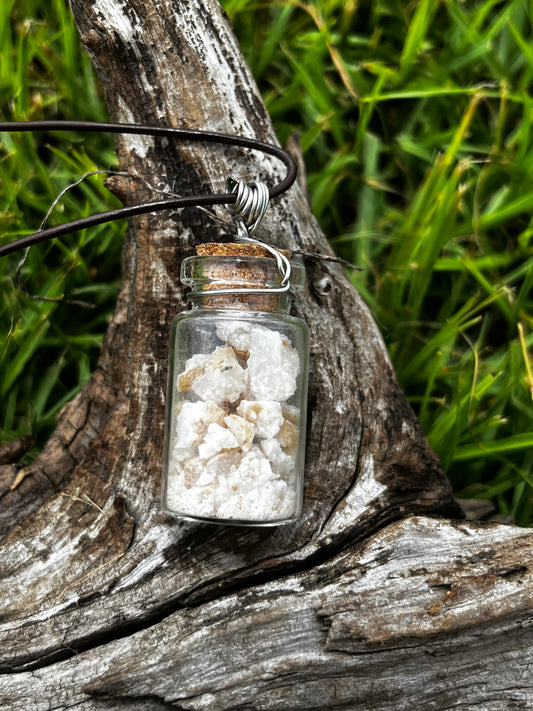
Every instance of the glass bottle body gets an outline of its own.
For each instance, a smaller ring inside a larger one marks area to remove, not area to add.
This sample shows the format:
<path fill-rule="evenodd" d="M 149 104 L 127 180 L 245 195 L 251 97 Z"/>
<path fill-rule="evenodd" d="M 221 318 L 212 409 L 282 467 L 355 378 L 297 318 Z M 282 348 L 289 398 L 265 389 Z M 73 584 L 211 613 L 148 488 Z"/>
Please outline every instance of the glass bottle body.
<path fill-rule="evenodd" d="M 293 521 L 300 515 L 302 503 L 306 415 L 308 332 L 304 322 L 285 313 L 269 313 L 196 308 L 176 318 L 172 324 L 168 387 L 163 506 L 168 513 L 185 518 L 243 525 L 277 525 Z"/>

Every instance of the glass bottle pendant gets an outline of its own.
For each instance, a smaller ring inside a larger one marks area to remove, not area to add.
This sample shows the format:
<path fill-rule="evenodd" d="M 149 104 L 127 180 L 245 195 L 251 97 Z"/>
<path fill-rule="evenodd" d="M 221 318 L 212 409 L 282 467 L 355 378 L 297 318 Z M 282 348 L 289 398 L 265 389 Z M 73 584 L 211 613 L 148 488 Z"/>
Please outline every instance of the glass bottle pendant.
<path fill-rule="evenodd" d="M 283 293 L 275 293 L 283 278 L 270 251 L 254 244 L 224 244 L 205 244 L 197 248 L 197 255 L 183 260 L 181 272 L 182 282 L 193 288 L 189 296 L 192 308 L 174 318 L 171 329 L 164 467 L 162 499 L 164 511 L 182 518 L 237 525 L 269 526 L 290 523 L 302 513 L 308 362 L 308 330 L 304 321 L 288 314 L 292 293 L 303 287 L 305 276 L 302 264 L 291 262 L 291 289 Z"/>

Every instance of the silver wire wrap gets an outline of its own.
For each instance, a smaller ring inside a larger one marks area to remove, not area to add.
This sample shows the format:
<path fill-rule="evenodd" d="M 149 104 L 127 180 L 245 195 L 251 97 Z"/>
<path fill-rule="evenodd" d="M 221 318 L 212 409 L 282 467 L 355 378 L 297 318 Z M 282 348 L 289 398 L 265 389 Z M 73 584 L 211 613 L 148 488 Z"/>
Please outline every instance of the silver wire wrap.
<path fill-rule="evenodd" d="M 238 180 L 228 177 L 226 183 L 226 191 L 230 193 L 236 194 L 236 202 L 232 205 L 227 205 L 226 209 L 233 218 L 236 224 L 238 236 L 241 239 L 253 238 L 258 227 L 268 207 L 269 199 L 269 194 L 267 186 L 263 183 L 254 181 L 248 184 L 243 181 Z"/>
<path fill-rule="evenodd" d="M 277 268 L 281 276 L 280 287 L 269 286 L 254 288 L 229 288 L 209 290 L 208 295 L 229 294 L 285 293 L 290 290 L 291 265 L 289 259 L 278 249 L 253 237 L 268 207 L 269 199 L 269 192 L 267 187 L 264 183 L 257 181 L 248 183 L 228 177 L 226 183 L 227 192 L 236 194 L 236 202 L 231 205 L 226 205 L 226 209 L 233 218 L 237 229 L 236 241 L 255 244 L 267 250 L 276 260 Z"/>

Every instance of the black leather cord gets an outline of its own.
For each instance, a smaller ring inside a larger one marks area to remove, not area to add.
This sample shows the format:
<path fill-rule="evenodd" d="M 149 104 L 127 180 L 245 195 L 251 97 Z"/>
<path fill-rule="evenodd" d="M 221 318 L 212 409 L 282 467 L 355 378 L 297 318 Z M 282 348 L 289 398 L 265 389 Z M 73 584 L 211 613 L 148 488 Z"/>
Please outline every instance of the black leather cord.
<path fill-rule="evenodd" d="M 134 124 L 120 124 L 79 121 L 31 121 L 29 122 L 0 122 L 0 133 L 30 132 L 37 131 L 77 131 L 115 133 L 170 137 L 181 141 L 215 143 L 230 145 L 259 151 L 278 158 L 285 165 L 287 172 L 283 180 L 269 189 L 269 198 L 277 197 L 290 188 L 296 177 L 296 163 L 286 151 L 276 145 L 241 136 L 204 131 Z M 235 203 L 236 197 L 235 193 L 213 194 L 183 196 L 129 206 L 96 214 L 37 232 L 9 243 L 0 247 L 0 258 L 35 244 L 79 230 L 120 219 L 142 214 L 186 207 Z"/>

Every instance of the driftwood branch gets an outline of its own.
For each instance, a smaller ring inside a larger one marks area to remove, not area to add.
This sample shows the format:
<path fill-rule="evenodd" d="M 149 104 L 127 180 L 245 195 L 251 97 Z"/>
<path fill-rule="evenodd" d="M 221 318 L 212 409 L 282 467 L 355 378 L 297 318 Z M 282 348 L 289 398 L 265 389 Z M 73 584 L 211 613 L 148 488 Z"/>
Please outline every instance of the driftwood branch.
<path fill-rule="evenodd" d="M 308 286 L 296 302 L 296 312 L 309 323 L 312 338 L 305 511 L 297 525 L 272 529 L 237 529 L 181 522 L 162 515 L 159 505 L 168 332 L 171 319 L 187 305 L 178 277 L 180 261 L 199 243 L 220 237 L 220 224 L 195 209 L 184 212 L 141 216 L 132 221 L 124 245 L 122 288 L 96 372 L 77 398 L 62 411 L 57 430 L 38 459 L 28 467 L 0 465 L 1 604 L 0 611 L 0 707 L 7 710 L 76 709 L 201 709 L 218 710 L 527 708 L 532 698 L 532 534 L 514 527 L 458 522 L 441 517 L 460 517 L 447 480 L 399 387 L 377 328 L 366 307 L 336 264 L 307 259 Z M 74 16 L 102 80 L 112 120 L 210 129 L 275 141 L 273 128 L 224 14 L 213 0 L 71 0 Z M 177 145 L 162 139 L 121 136 L 116 141 L 122 169 L 144 180 L 116 179 L 112 186 L 124 203 L 152 198 L 148 186 L 180 194 L 222 190 L 227 176 L 270 181 L 283 170 L 273 158 L 227 147 Z M 262 234 L 279 246 L 331 254 L 300 188 L 295 187 L 266 213 Z"/>

